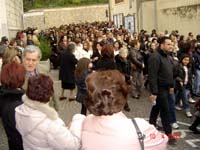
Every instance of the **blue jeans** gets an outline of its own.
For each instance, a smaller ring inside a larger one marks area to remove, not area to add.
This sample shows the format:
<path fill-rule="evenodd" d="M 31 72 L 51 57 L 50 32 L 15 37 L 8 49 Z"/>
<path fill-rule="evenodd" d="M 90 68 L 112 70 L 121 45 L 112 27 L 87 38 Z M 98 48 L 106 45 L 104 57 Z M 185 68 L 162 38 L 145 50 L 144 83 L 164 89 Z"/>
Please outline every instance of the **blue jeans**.
<path fill-rule="evenodd" d="M 200 88 L 200 70 L 197 69 L 195 72 L 194 83 L 194 94 L 198 94 L 196 95 L 200 94 L 200 90 L 199 92 Z"/>
<path fill-rule="evenodd" d="M 185 87 L 187 86 L 183 86 L 183 88 L 182 89 L 177 91 L 176 96 L 176 102 L 175 103 L 176 105 L 180 103 L 180 99 L 181 101 L 182 99 L 183 107 L 187 113 L 188 110 L 189 112 L 190 110 L 190 106 L 188 102 L 188 100 L 190 96 L 190 90 Z"/>
<path fill-rule="evenodd" d="M 169 120 L 171 124 L 176 122 L 176 118 L 175 105 L 175 94 L 169 94 L 168 97 L 169 113 Z"/>

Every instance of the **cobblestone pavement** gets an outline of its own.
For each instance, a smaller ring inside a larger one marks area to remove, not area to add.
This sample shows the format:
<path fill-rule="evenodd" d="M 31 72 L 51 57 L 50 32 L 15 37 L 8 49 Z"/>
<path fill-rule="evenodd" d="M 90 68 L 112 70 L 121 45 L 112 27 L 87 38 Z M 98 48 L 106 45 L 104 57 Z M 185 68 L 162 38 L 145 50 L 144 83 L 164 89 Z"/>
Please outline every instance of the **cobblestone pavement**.
<path fill-rule="evenodd" d="M 194 119 L 192 118 L 188 118 L 186 117 L 184 112 L 178 111 L 177 114 L 177 119 L 180 126 L 179 130 L 174 130 L 172 131 L 178 134 L 181 133 L 181 137 L 177 141 L 177 145 L 175 146 L 168 146 L 168 150 L 179 149 L 186 150 L 199 149 L 200 145 L 200 135 L 196 135 L 192 134 L 193 133 L 188 130 L 188 127 L 192 121 Z M 149 115 L 151 107 L 151 104 L 148 99 L 148 92 L 144 89 L 144 93 L 140 99 L 135 99 L 129 98 L 129 103 L 131 110 L 131 112 L 125 112 L 126 115 L 131 118 L 136 117 L 141 117 L 147 119 Z M 74 101 L 72 103 L 66 100 L 64 101 L 59 101 L 59 113 L 62 119 L 68 124 L 70 121 L 73 115 L 80 112 L 80 104 Z M 58 98 L 60 94 L 61 90 L 61 84 L 59 80 L 58 82 L 58 71 L 56 70 L 51 70 L 51 75 L 55 82 L 54 86 L 55 90 L 56 97 Z M 0 150 L 8 150 L 7 140 L 1 121 L 0 122 Z M 191 106 L 192 107 L 192 111 L 194 114 L 194 109 L 192 104 Z M 67 91 L 66 94 L 67 96 Z"/>

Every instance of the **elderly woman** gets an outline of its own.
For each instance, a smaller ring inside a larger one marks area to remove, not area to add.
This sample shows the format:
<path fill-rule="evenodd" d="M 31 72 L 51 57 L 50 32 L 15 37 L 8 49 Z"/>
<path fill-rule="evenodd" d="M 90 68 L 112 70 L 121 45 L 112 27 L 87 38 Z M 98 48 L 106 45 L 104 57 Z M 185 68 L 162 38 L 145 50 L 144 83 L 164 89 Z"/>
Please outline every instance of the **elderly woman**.
<path fill-rule="evenodd" d="M 131 70 L 131 64 L 129 60 L 127 59 L 128 53 L 128 49 L 124 48 L 122 48 L 119 50 L 119 54 L 115 56 L 115 60 L 117 67 L 118 70 L 125 76 L 125 80 L 127 84 L 130 84 L 131 82 L 131 74 L 130 76 Z M 130 107 L 129 109 L 128 101 L 124 107 L 124 110 L 130 112 Z"/>
<path fill-rule="evenodd" d="M 109 70 L 105 71 L 101 71 L 90 74 L 86 80 L 86 86 L 88 91 L 88 95 L 85 101 L 86 106 L 91 114 L 87 116 L 83 123 L 82 140 L 82 149 L 87 150 L 123 150 L 137 150 L 141 149 L 136 130 L 134 124 L 133 126 L 132 120 L 127 118 L 122 112 L 122 110 L 127 101 L 128 89 L 124 76 L 120 72 L 116 70 Z M 152 150 L 157 149 L 161 150 L 166 149 L 168 138 L 163 134 L 156 130 L 156 128 L 143 119 L 139 118 L 135 118 L 136 123 L 141 126 L 139 126 L 140 131 L 145 135 L 144 142 L 144 150 Z"/>
<path fill-rule="evenodd" d="M 57 149 L 61 150 L 68 149 L 78 150 L 80 147 L 80 139 L 82 127 L 82 122 L 85 117 L 82 115 L 75 115 L 69 129 L 65 126 L 64 122 L 60 119 L 56 111 L 48 105 L 49 102 L 54 92 L 53 87 L 53 82 L 50 77 L 42 74 L 37 75 L 39 76 L 34 76 L 29 78 L 28 83 L 28 87 L 26 93 L 22 99 L 24 103 L 15 109 L 16 113 L 16 127 L 22 136 L 24 149 L 30 149 L 37 150 L 35 149 L 46 150 L 50 150 Z"/>
<path fill-rule="evenodd" d="M 15 109 L 18 105 L 22 104 L 22 102 L 21 98 L 25 91 L 21 88 L 24 83 L 25 77 L 25 71 L 23 65 L 20 64 L 15 62 L 8 62 L 8 63 L 4 65 L 2 69 L 1 74 L 0 98 L 0 115 L 2 118 L 2 122 L 8 138 L 8 142 L 9 148 L 11 150 L 22 150 L 23 148 L 22 139 L 20 134 L 17 130 L 15 126 L 16 126 L 15 119 Z"/>
<path fill-rule="evenodd" d="M 73 92 L 75 88 L 75 80 L 74 73 L 76 66 L 76 65 L 78 61 L 75 57 L 75 55 L 73 54 L 75 51 L 76 46 L 75 43 L 71 42 L 68 46 L 66 50 L 61 54 L 60 59 L 59 79 L 61 80 L 61 84 L 62 88 L 60 99 L 61 100 L 67 99 L 68 98 L 64 96 L 64 92 L 65 90 L 69 90 L 69 92 L 70 92 L 68 97 L 69 99 L 69 101 L 71 101 L 75 100 L 75 97 L 73 96 Z"/>

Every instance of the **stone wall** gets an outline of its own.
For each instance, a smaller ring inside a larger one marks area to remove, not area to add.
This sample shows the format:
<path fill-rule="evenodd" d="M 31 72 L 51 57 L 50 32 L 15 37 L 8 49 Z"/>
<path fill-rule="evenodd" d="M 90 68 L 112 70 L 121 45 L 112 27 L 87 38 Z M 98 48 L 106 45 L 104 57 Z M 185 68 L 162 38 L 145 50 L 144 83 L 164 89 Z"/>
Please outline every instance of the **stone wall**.
<path fill-rule="evenodd" d="M 150 0 L 146 1 L 143 1 L 143 3 L 141 3 L 139 11 L 139 30 L 144 29 L 150 32 L 151 32 L 152 29 L 157 28 L 156 11 L 156 4 L 154 0 Z"/>
<path fill-rule="evenodd" d="M 23 14 L 23 1 L 21 0 L 8 0 L 6 1 L 7 15 L 7 22 L 8 20 L 7 25 L 8 23 L 9 36 L 11 37 L 15 36 L 15 35 L 17 31 L 22 29 L 23 27 L 23 22 L 22 18 Z"/>
<path fill-rule="evenodd" d="M 200 1 L 198 0 L 189 0 L 191 1 L 185 0 L 176 0 L 176 2 L 174 2 L 171 0 L 166 1 L 164 0 L 160 0 L 158 3 L 159 8 L 158 9 L 158 28 L 160 31 L 164 31 L 166 29 L 170 31 L 173 30 L 177 29 L 177 30 L 184 35 L 187 35 L 189 31 L 193 32 L 194 35 L 199 34 L 200 34 L 200 26 L 199 28 L 200 22 Z"/>
<path fill-rule="evenodd" d="M 24 28 L 31 27 L 36 27 L 36 25 L 39 29 L 43 29 L 55 26 L 57 27 L 64 24 L 77 23 L 83 22 L 104 21 L 108 21 L 108 16 L 106 16 L 106 11 L 108 11 L 108 5 L 93 5 L 93 6 L 73 7 L 69 8 L 51 9 L 46 9 L 38 11 L 39 10 L 33 10 L 29 12 L 24 14 Z"/>
<path fill-rule="evenodd" d="M 111 13 L 111 18 L 113 21 L 113 16 L 117 14 L 123 13 L 125 17 L 128 14 L 134 15 L 135 19 L 136 32 L 137 31 L 141 31 L 139 30 L 144 29 L 150 32 L 153 28 L 158 30 L 158 32 L 162 32 L 167 29 L 169 31 L 175 30 L 175 29 L 179 30 L 179 32 L 185 35 L 190 31 L 194 33 L 195 35 L 200 33 L 200 27 L 199 29 L 200 19 L 200 0 L 132 0 L 133 4 L 131 9 L 130 4 L 131 0 L 122 0 L 122 2 L 117 3 L 116 4 L 114 0 L 109 0 Z"/>
<path fill-rule="evenodd" d="M 158 30 L 158 32 L 162 32 L 165 30 L 167 30 L 171 32 L 173 30 L 179 30 L 180 34 L 186 35 L 191 31 L 195 35 L 200 33 L 200 27 L 199 29 L 200 19 L 200 0 L 149 0 L 143 0 L 141 4 L 140 5 L 140 10 L 139 21 L 140 19 L 139 27 L 140 29 L 144 29 L 150 32 L 154 28 Z"/>
<path fill-rule="evenodd" d="M 33 28 L 37 27 L 39 29 L 45 29 L 45 25 L 44 12 L 42 11 L 38 12 L 23 13 L 25 14 L 23 16 L 24 28 L 31 27 L 35 27 Z"/>
<path fill-rule="evenodd" d="M 0 12 L 1 15 L 0 16 L 1 17 L 0 22 L 0 36 L 6 36 L 12 38 L 10 37 L 15 37 L 16 32 L 22 29 L 23 29 L 23 0 L 1 0 L 0 3 L 1 7 Z"/>

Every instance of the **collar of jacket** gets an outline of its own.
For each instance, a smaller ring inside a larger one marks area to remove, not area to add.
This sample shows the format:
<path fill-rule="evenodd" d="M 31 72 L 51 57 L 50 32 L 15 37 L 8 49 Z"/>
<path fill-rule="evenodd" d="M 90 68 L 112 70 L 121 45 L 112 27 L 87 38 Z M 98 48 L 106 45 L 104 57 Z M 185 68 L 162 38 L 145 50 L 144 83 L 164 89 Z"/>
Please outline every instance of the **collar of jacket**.
<path fill-rule="evenodd" d="M 199 55 L 200 55 L 200 52 L 197 50 L 194 51 Z"/>
<path fill-rule="evenodd" d="M 35 109 L 45 114 L 49 119 L 54 120 L 58 119 L 59 117 L 58 118 L 58 113 L 52 108 L 49 106 L 49 103 L 44 103 L 37 101 L 29 99 L 26 95 L 23 95 L 22 98 L 23 103 L 24 101 L 24 105 L 25 105 L 32 108 L 33 109 Z"/>
<path fill-rule="evenodd" d="M 163 50 L 159 48 L 157 51 L 163 56 L 167 57 L 168 54 Z"/>
<path fill-rule="evenodd" d="M 0 95 L 11 95 L 9 94 L 14 95 L 18 95 L 19 94 L 23 95 L 24 91 L 24 90 L 20 88 L 18 89 L 9 89 L 2 86 L 0 86 Z"/>

